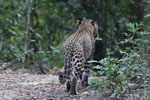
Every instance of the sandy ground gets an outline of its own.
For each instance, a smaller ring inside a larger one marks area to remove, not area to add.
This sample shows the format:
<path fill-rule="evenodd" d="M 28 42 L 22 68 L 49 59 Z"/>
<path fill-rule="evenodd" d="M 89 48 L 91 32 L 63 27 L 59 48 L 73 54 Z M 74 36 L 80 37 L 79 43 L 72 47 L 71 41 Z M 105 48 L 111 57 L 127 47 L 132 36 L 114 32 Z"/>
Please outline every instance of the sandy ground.
<path fill-rule="evenodd" d="M 1 72 L 0 73 L 0 100 L 114 100 L 106 96 L 102 97 L 103 96 L 99 94 L 103 94 L 103 92 L 97 92 L 93 91 L 90 89 L 81 87 L 81 84 L 78 80 L 78 86 L 77 84 L 78 91 L 78 95 L 70 95 L 70 94 L 65 92 L 65 86 L 60 84 L 58 79 L 58 75 L 54 75 L 50 74 L 46 75 L 41 75 L 30 73 L 26 71 L 23 70 L 19 71 L 14 71 L 9 69 Z M 124 100 L 150 100 L 150 88 L 147 87 L 147 88 L 138 89 L 134 91 L 130 92 L 124 95 L 126 96 Z"/>
<path fill-rule="evenodd" d="M 60 84 L 58 80 L 58 76 L 56 75 L 39 75 L 35 74 L 35 75 L 27 73 L 22 73 L 10 72 L 6 73 L 6 72 L 0 74 L 0 100 L 87 100 L 91 91 L 87 91 L 84 87 L 84 89 L 79 85 L 78 84 L 79 91 L 78 95 L 74 96 L 67 94 L 69 93 L 64 92 L 65 88 L 65 86 Z"/>

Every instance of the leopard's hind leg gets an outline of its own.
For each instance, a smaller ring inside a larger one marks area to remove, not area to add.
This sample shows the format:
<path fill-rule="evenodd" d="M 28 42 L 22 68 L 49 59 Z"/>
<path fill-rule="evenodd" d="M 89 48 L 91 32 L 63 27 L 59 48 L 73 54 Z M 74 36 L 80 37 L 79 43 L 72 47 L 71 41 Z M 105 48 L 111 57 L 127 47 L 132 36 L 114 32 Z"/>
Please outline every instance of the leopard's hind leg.
<path fill-rule="evenodd" d="M 77 81 L 79 78 L 81 74 L 81 69 L 83 66 L 84 59 L 83 55 L 82 50 L 81 51 L 78 47 L 78 51 L 77 49 L 75 53 L 74 51 L 72 58 L 72 63 L 71 61 L 72 65 L 72 68 L 71 79 L 70 94 L 75 95 L 77 94 L 77 87 L 76 89 L 77 85 L 76 87 L 77 83 Z"/>

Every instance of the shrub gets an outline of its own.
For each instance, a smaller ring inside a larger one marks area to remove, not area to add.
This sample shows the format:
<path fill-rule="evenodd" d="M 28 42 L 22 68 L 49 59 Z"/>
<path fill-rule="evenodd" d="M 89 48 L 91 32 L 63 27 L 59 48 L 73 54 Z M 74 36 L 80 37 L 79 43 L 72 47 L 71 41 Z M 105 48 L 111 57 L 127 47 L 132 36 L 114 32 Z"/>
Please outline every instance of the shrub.
<path fill-rule="evenodd" d="M 99 91 L 99 92 L 102 96 L 97 97 L 100 99 L 103 99 L 107 97 L 116 100 L 121 100 L 127 98 L 125 99 L 129 98 L 127 96 L 127 91 L 136 90 L 136 89 L 141 87 L 141 85 L 145 87 L 148 86 L 150 86 L 150 84 L 148 80 L 150 75 L 150 71 L 149 66 L 150 66 L 150 62 L 149 57 L 150 59 L 150 51 L 149 53 L 150 44 L 149 46 L 150 40 L 150 36 L 145 34 L 148 32 L 139 31 L 141 25 L 137 24 L 133 24 L 131 23 L 129 24 L 128 25 L 128 33 L 124 33 L 124 34 L 126 37 L 127 38 L 116 45 L 126 45 L 125 49 L 124 50 L 120 50 L 120 52 L 122 55 L 122 57 L 120 59 L 112 57 L 108 57 L 103 59 L 99 61 L 89 61 L 91 64 L 91 62 L 95 62 L 99 64 L 98 65 L 93 67 L 95 69 L 99 71 L 95 72 L 94 71 L 94 75 L 101 76 L 99 77 L 90 81 L 90 86 L 95 89 Z M 139 96 L 135 97 L 138 98 L 139 98 Z M 132 95 L 135 96 L 137 95 Z"/>

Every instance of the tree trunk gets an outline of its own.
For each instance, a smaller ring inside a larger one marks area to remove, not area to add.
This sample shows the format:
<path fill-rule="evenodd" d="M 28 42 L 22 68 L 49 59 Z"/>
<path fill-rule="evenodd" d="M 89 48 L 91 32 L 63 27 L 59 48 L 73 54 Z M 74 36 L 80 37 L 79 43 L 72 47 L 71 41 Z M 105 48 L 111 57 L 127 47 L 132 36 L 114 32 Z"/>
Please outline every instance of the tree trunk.
<path fill-rule="evenodd" d="M 24 41 L 24 52 L 27 52 L 29 48 L 30 38 L 29 34 L 30 26 L 30 17 L 31 9 L 30 5 L 32 1 L 33 0 L 26 0 L 26 7 L 27 5 L 26 11 L 26 15 L 25 24 L 25 28 Z M 26 54 L 24 57 L 24 61 L 22 62 L 26 63 L 24 62 L 28 60 L 28 56 Z"/>

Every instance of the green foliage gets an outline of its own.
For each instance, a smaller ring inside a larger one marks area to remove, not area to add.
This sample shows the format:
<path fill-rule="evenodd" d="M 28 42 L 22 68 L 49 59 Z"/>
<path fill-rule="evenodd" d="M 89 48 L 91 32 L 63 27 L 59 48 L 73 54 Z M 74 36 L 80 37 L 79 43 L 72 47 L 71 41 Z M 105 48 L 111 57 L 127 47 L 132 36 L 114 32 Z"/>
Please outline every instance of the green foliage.
<path fill-rule="evenodd" d="M 50 57 L 51 61 L 51 62 L 53 65 L 54 66 L 62 67 L 64 63 L 62 62 L 64 62 L 63 58 L 62 49 L 61 50 L 62 46 L 63 45 L 60 45 L 56 47 L 51 47 L 52 51 L 52 53 Z"/>
<path fill-rule="evenodd" d="M 54 1 L 49 2 L 48 0 L 42 1 L 34 1 L 30 0 L 29 2 L 23 0 L 17 1 L 19 0 L 10 1 L 12 0 L 7 0 L 3 1 L 0 1 L 0 7 L 1 5 L 0 12 L 0 27 L 1 25 L 0 32 L 0 62 L 9 62 L 16 58 L 20 55 L 24 53 L 25 49 L 25 35 L 28 35 L 28 49 L 34 48 L 34 51 L 26 56 L 27 57 L 25 63 L 31 64 L 32 62 L 41 60 L 41 62 L 49 64 L 51 68 L 55 66 L 62 67 L 63 55 L 62 57 L 61 48 L 62 43 L 67 36 L 68 38 L 68 34 L 64 34 L 67 32 L 73 29 L 74 24 L 74 20 L 73 16 L 67 16 L 68 12 L 67 10 L 64 11 L 66 5 L 62 3 L 58 3 Z M 26 29 L 27 28 L 26 24 L 27 18 L 27 11 L 30 7 L 29 29 L 28 34 Z M 24 62 L 24 57 L 21 58 L 23 59 L 17 59 Z M 47 8 L 51 8 L 51 10 L 47 10 Z"/>
<path fill-rule="evenodd" d="M 120 51 L 124 51 L 124 43 L 120 44 L 116 44 L 120 41 L 126 39 L 124 42 L 128 42 L 126 45 L 129 46 L 129 45 L 134 46 L 129 43 L 131 38 L 125 38 L 132 36 L 134 41 L 137 37 L 137 35 L 134 35 L 138 29 L 135 27 L 131 27 L 136 29 L 129 30 L 132 34 L 128 34 L 126 29 L 131 26 L 135 26 L 138 24 L 132 24 L 128 26 L 127 23 L 139 23 L 143 20 L 144 25 L 149 24 L 150 20 L 148 13 L 144 18 L 145 13 L 149 12 L 149 4 L 150 4 L 149 0 L 110 0 L 112 1 L 104 0 L 71 0 L 66 1 L 64 0 L 50 0 L 52 1 L 46 0 L 0 0 L 0 62 L 9 62 L 16 58 L 20 55 L 24 53 L 26 49 L 25 44 L 28 46 L 27 50 L 34 48 L 34 51 L 26 56 L 19 60 L 25 63 L 30 64 L 39 60 L 53 67 L 55 66 L 62 67 L 62 63 L 63 59 L 61 51 L 61 46 L 63 41 L 68 37 L 69 33 L 73 33 L 76 29 L 77 25 L 75 23 L 77 19 L 83 19 L 88 18 L 96 20 L 98 23 L 100 36 L 103 40 L 107 48 L 107 55 L 116 57 L 120 57 Z M 149 25 L 143 29 L 148 31 L 142 34 L 149 34 Z M 128 36 L 122 35 L 121 33 L 126 32 Z M 27 40 L 28 43 L 25 43 L 26 36 L 28 37 Z M 27 23 L 27 18 L 29 21 L 29 26 Z M 145 8 L 145 12 L 141 9 Z M 26 17 L 29 13 L 29 18 Z M 143 40 L 148 43 L 148 40 Z M 137 45 L 143 45 L 138 43 Z"/>
<path fill-rule="evenodd" d="M 0 1 L 0 5 L 1 7 L 0 12 L 1 10 L 0 19 L 0 27 L 1 25 L 0 32 L 1 50 L 0 48 L 1 56 L 1 61 L 4 60 L 2 61 L 7 61 L 13 59 L 14 57 L 18 57 L 21 53 L 22 55 L 22 50 L 24 49 L 22 45 L 23 37 L 23 26 L 20 24 L 22 24 L 24 20 L 23 14 L 22 10 L 23 12 L 25 9 L 25 8 L 21 6 L 24 4 L 23 1 L 17 2 L 19 1 L 16 1 L 12 2 L 11 0 L 8 0 L 4 1 Z M 17 13 L 13 13 L 12 10 L 15 12 Z"/>
<path fill-rule="evenodd" d="M 124 44 L 124 45 L 129 43 L 133 46 L 129 47 L 125 47 L 127 48 L 124 50 L 120 50 L 120 54 L 121 52 L 123 55 L 123 57 L 121 59 L 110 57 L 105 58 L 99 61 L 89 61 L 91 62 L 95 62 L 100 64 L 92 68 L 99 70 L 93 74 L 96 75 L 100 76 L 101 77 L 90 81 L 91 88 L 92 87 L 96 89 L 100 89 L 101 93 L 108 94 L 108 95 L 116 100 L 119 99 L 119 100 L 124 98 L 125 96 L 126 90 L 127 92 L 129 88 L 134 86 L 139 82 L 143 81 L 142 85 L 150 85 L 149 81 L 146 80 L 149 79 L 150 74 L 150 68 L 149 70 L 150 63 L 147 63 L 150 61 L 148 58 L 150 57 L 149 53 L 149 49 L 150 47 L 148 42 L 144 42 L 150 40 L 150 36 L 145 36 L 144 32 L 140 31 L 137 31 L 140 29 L 138 24 L 134 24 L 130 23 L 128 26 L 129 34 L 125 33 L 126 37 L 127 36 L 125 40 L 120 42 L 119 44 Z M 135 34 L 136 35 L 139 35 L 139 38 L 134 39 Z M 145 40 L 142 39 L 144 38 Z"/>

